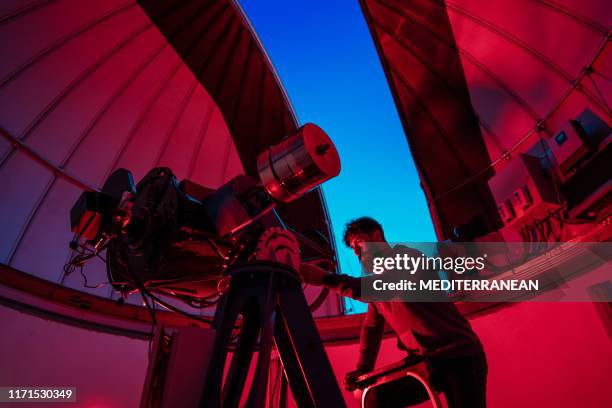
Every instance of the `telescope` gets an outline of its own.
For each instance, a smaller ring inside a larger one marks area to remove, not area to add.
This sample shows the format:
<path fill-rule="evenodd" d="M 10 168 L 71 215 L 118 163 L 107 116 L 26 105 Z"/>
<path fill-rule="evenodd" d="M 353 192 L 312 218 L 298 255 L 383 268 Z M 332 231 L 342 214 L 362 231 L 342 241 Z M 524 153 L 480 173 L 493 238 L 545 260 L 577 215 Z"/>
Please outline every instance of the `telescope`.
<path fill-rule="evenodd" d="M 173 365 L 159 363 L 173 355 L 163 351 L 168 347 L 156 347 L 151 357 L 140 407 L 215 407 L 238 406 L 244 393 L 247 407 L 264 408 L 272 343 L 276 346 L 290 387 L 299 406 L 340 407 L 345 404 L 312 317 L 311 309 L 322 302 L 328 291 L 324 289 L 312 305 L 307 304 L 298 271 L 304 259 L 302 247 L 308 246 L 317 256 L 307 261 L 333 263 L 335 253 L 320 234 L 298 232 L 285 225 L 275 210 L 276 204 L 292 202 L 340 172 L 340 161 L 336 148 L 324 131 L 314 124 L 306 124 L 291 135 L 259 154 L 257 161 L 258 181 L 246 175 L 240 175 L 214 190 L 187 180 L 178 181 L 171 169 L 164 167 L 153 168 L 135 186 L 131 172 L 122 168 L 111 174 L 99 192 L 83 192 L 71 210 L 71 227 L 76 236 L 71 244 L 77 253 L 68 264 L 68 268 L 79 266 L 105 249 L 108 279 L 115 289 L 125 295 L 136 290 L 140 291 L 155 320 L 146 296 L 174 311 L 181 312 L 154 296 L 153 292 L 175 297 L 194 307 L 202 308 L 217 305 L 209 330 L 211 341 L 197 347 L 206 357 L 193 372 L 198 373 L 185 393 L 163 388 L 164 380 L 159 373 Z M 254 376 L 246 393 L 246 367 L 250 366 L 256 348 L 258 352 Z M 180 376 L 184 385 L 187 381 L 185 372 L 170 377 Z M 231 350 L 232 360 L 227 370 L 225 364 Z"/>
<path fill-rule="evenodd" d="M 262 219 L 284 226 L 274 209 L 277 202 L 288 203 L 297 199 L 325 181 L 337 175 L 340 170 L 339 156 L 332 142 L 322 129 L 313 124 L 306 124 L 296 132 L 260 154 L 257 161 L 259 181 L 242 174 L 214 190 L 187 180 L 178 181 L 171 169 L 162 167 L 153 169 L 135 186 L 131 172 L 124 169 L 116 170 L 105 182 L 100 192 L 84 192 L 73 207 L 70 214 L 72 231 L 84 240 L 89 250 L 87 260 L 102 250 L 107 248 L 108 278 L 115 289 L 124 294 L 134 291 L 141 285 L 183 299 L 192 298 L 191 305 L 218 294 L 218 282 L 232 265 L 247 261 L 252 255 L 254 241 L 263 226 Z M 322 235 L 314 231 L 298 234 L 301 241 L 320 254 L 322 259 L 332 260 L 333 252 Z M 133 266 L 128 263 L 129 258 L 137 261 Z M 72 262 L 82 263 L 85 259 L 77 259 Z"/>

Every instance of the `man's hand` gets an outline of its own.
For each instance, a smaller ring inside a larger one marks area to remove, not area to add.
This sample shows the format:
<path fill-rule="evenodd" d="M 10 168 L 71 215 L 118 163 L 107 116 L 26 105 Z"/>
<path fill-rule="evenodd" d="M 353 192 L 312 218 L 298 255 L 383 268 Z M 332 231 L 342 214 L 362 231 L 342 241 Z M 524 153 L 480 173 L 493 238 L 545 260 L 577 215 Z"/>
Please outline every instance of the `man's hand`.
<path fill-rule="evenodd" d="M 365 371 L 359 370 L 355 370 L 353 371 L 347 372 L 345 376 L 343 385 L 346 391 L 352 392 L 353 391 L 357 388 L 356 381 L 357 378 L 362 375 L 365 374 Z"/>
<path fill-rule="evenodd" d="M 310 264 L 305 263 L 301 265 L 300 274 L 306 283 L 313 285 L 323 285 L 326 276 L 331 274 L 320 267 Z"/>

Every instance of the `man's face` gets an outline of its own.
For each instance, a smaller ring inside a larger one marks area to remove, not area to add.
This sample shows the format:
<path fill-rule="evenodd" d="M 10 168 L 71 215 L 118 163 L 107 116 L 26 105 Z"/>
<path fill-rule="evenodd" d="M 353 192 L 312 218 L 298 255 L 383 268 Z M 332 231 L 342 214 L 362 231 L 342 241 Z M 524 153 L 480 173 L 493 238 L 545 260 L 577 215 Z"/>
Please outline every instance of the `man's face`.
<path fill-rule="evenodd" d="M 370 267 L 372 262 L 372 259 L 375 255 L 374 251 L 377 247 L 372 245 L 367 245 L 368 243 L 381 242 L 382 240 L 382 235 L 378 230 L 371 233 L 358 233 L 354 234 L 349 237 L 349 245 L 362 264 L 366 269 Z"/>

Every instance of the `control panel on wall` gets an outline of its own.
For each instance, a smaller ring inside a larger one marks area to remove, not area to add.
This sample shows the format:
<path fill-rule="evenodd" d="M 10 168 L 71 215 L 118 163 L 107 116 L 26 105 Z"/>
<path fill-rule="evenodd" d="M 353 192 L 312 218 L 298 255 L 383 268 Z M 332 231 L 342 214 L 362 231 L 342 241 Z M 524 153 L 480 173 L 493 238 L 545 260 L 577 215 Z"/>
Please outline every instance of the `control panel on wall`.
<path fill-rule="evenodd" d="M 610 128 L 606 122 L 590 110 L 586 108 L 576 119 L 568 120 L 564 126 L 549 140 L 548 144 L 558 166 L 560 179 L 565 179 L 570 175 L 591 155 L 598 150 L 601 143 L 610 136 Z"/>
<path fill-rule="evenodd" d="M 525 152 L 515 156 L 489 180 L 489 186 L 496 201 L 499 214 L 505 225 L 519 228 L 525 224 L 545 218 L 558 209 L 567 198 L 563 187 L 567 181 L 589 169 L 590 163 L 602 156 L 602 152 L 610 143 L 610 128 L 605 120 L 586 108 L 578 117 L 569 120 L 547 141 L 538 141 Z M 607 179 L 601 171 L 596 174 L 598 178 Z M 587 180 L 596 176 L 590 169 Z"/>
<path fill-rule="evenodd" d="M 498 206 L 498 212 L 505 225 L 514 225 L 519 226 L 527 222 L 548 216 L 552 212 L 560 207 L 560 198 L 552 176 L 544 166 L 540 158 L 530 154 L 518 154 L 488 182 Z"/>

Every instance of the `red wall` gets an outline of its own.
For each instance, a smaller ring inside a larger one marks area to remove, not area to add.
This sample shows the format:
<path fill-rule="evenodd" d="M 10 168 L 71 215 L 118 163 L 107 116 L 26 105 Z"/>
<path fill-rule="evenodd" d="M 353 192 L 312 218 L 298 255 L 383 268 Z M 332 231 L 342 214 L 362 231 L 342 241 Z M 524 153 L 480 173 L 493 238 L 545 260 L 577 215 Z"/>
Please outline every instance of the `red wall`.
<path fill-rule="evenodd" d="M 488 406 L 494 408 L 535 407 L 541 408 L 580 407 L 597 407 L 612 406 L 612 377 L 609 372 L 612 365 L 612 342 L 599 318 L 594 305 L 590 303 L 523 303 L 512 305 L 497 312 L 474 319 L 471 323 L 484 344 L 489 366 L 488 391 Z M 357 345 L 328 348 L 337 377 L 341 380 L 344 372 L 354 369 Z M 395 339 L 386 339 L 379 357 L 379 366 L 399 360 L 402 356 L 396 347 Z M 351 395 L 346 393 L 347 400 L 356 407 Z"/>
<path fill-rule="evenodd" d="M 597 407 L 612 406 L 612 382 L 609 369 L 612 365 L 612 343 L 592 303 L 524 303 L 510 306 L 492 314 L 476 318 L 472 322 L 486 349 L 489 365 L 488 400 L 490 408 L 533 407 Z M 71 385 L 77 387 L 78 407 L 132 407 L 138 404 L 147 362 L 147 342 L 89 331 L 47 321 L 2 307 L 0 313 L 4 335 L 0 337 L 0 385 Z M 341 380 L 345 372 L 354 369 L 357 345 L 327 347 L 337 377 Z M 387 339 L 383 344 L 379 364 L 383 365 L 401 358 L 394 339 Z M 348 406 L 356 406 L 352 395 L 346 393 Z"/>
<path fill-rule="evenodd" d="M 129 338 L 80 329 L 52 321 L 48 321 L 0 306 L 0 318 L 2 334 L 0 338 L 0 386 L 69 386 L 76 387 L 77 402 L 69 406 L 92 408 L 137 407 L 147 366 L 147 342 Z M 18 403 L 14 404 L 0 404 L 3 408 L 9 406 L 25 408 L 27 404 Z M 67 405 L 44 403 L 45 408 L 53 408 Z"/>

